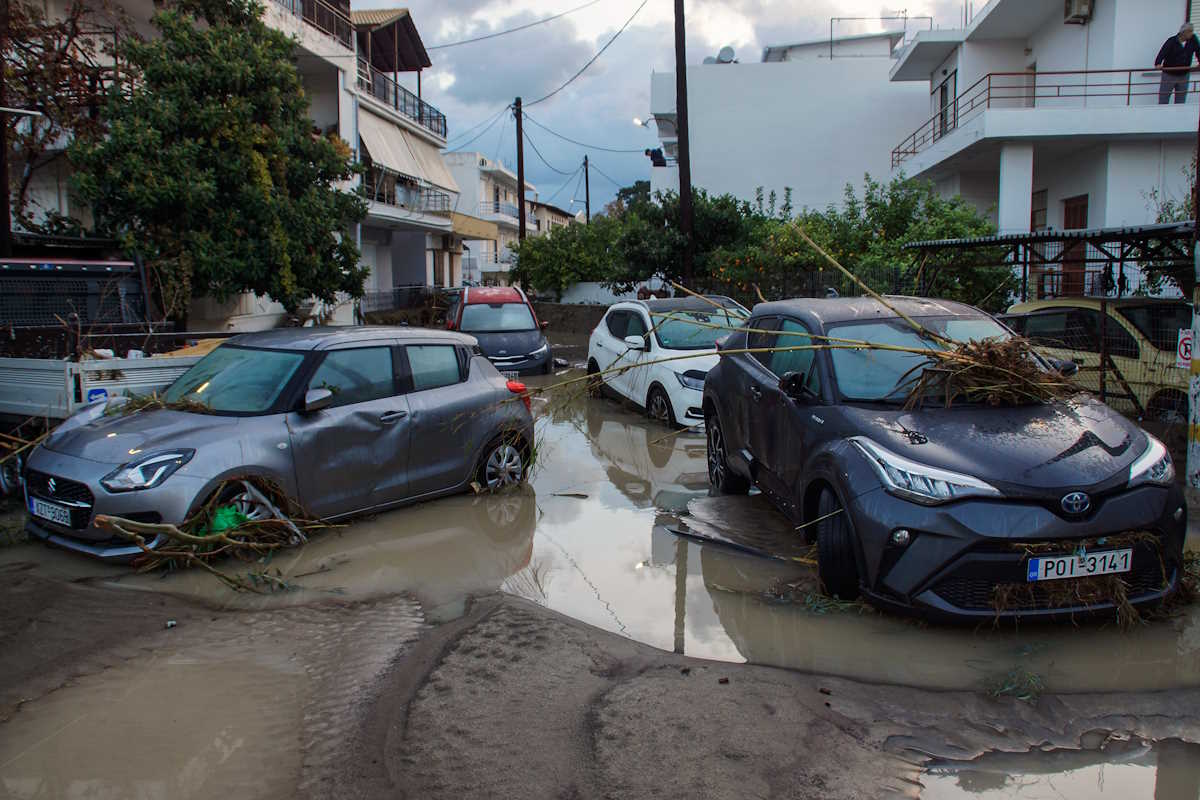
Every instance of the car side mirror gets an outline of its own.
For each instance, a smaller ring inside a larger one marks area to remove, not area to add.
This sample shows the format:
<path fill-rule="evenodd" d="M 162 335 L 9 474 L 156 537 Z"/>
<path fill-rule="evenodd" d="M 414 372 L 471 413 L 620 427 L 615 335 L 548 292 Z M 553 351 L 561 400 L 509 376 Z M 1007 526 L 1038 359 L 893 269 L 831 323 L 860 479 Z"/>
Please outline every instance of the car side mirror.
<path fill-rule="evenodd" d="M 806 384 L 806 374 L 794 371 L 788 371 L 780 378 L 779 385 L 780 391 L 786 396 L 794 400 L 808 402 L 816 399 L 816 396 Z"/>
<path fill-rule="evenodd" d="M 329 407 L 332 403 L 333 397 L 333 392 L 326 388 L 319 388 L 307 390 L 304 400 L 304 412 L 313 413 Z"/>
<path fill-rule="evenodd" d="M 634 335 L 629 335 L 624 338 L 624 342 L 630 350 L 646 350 L 646 341 L 642 336 Z"/>
<path fill-rule="evenodd" d="M 542 331 L 547 330 L 550 324 L 549 321 L 541 321 L 539 324 Z"/>
<path fill-rule="evenodd" d="M 1078 373 L 1079 366 L 1075 361 L 1067 359 L 1048 358 L 1050 365 L 1064 377 L 1071 377 Z"/>

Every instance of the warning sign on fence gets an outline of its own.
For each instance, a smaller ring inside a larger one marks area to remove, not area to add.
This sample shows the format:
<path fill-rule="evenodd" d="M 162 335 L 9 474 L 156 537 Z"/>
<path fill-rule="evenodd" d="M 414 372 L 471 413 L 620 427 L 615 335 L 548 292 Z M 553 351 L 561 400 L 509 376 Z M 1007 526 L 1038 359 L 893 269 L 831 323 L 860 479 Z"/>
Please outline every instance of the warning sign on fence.
<path fill-rule="evenodd" d="M 1190 369 L 1190 365 L 1192 356 L 1192 338 L 1193 332 L 1191 328 L 1182 328 L 1178 330 L 1176 367 L 1186 369 Z"/>

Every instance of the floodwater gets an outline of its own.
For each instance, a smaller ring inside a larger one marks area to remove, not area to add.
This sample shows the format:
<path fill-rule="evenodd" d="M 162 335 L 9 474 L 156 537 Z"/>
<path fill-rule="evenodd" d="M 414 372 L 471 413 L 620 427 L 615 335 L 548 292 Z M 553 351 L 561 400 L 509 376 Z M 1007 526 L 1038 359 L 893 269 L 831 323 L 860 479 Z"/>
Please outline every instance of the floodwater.
<path fill-rule="evenodd" d="M 936 761 L 927 766 L 921 777 L 921 800 L 1061 800 L 1065 798 L 1093 798 L 1173 800 L 1196 800 L 1200 795 L 1200 746 L 1173 739 L 1152 743 L 1135 740 L 1108 742 L 1092 750 L 1035 750 L 1025 753 L 991 752 L 971 761 Z"/>
<path fill-rule="evenodd" d="M 502 589 L 593 625 L 667 650 L 710 659 L 784 667 L 881 683 L 931 688 L 979 690 L 1015 670 L 1040 676 L 1046 691 L 1152 690 L 1200 686 L 1200 608 L 1124 632 L 1111 624 L 1028 624 L 1015 628 L 930 626 L 888 614 L 807 606 L 802 596 L 816 587 L 811 565 L 772 560 L 674 535 L 669 528 L 689 525 L 700 530 L 749 530 L 786 525 L 763 498 L 708 498 L 703 433 L 674 433 L 607 399 L 578 397 L 543 400 L 538 424 L 539 458 L 530 486 L 511 494 L 451 497 L 359 521 L 274 560 L 273 566 L 293 590 L 265 596 L 234 592 L 198 570 L 169 576 L 135 575 L 57 552 L 38 557 L 46 570 L 103 575 L 128 587 L 198 598 L 211 606 L 268 609 L 329 599 L 366 600 L 406 592 L 416 597 L 430 622 L 460 616 L 470 596 Z M 800 586 L 788 596 L 780 587 Z"/>

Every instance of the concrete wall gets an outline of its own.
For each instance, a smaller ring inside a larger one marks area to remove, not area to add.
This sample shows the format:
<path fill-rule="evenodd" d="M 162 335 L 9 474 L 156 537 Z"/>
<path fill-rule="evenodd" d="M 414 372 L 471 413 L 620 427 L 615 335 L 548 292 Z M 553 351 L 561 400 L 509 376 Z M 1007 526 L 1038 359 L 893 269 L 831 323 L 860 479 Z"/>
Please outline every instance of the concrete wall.
<path fill-rule="evenodd" d="M 864 172 L 882 178 L 890 172 L 890 153 L 903 131 L 915 130 L 926 118 L 927 88 L 920 84 L 889 84 L 890 59 L 862 58 L 787 62 L 691 66 L 688 70 L 692 178 L 695 186 L 716 194 L 727 193 L 752 201 L 757 187 L 782 195 L 785 187 L 792 187 L 795 210 L 805 207 L 821 208 L 841 201 L 846 183 L 861 184 Z M 673 75 L 653 74 L 651 108 L 657 111 L 668 105 L 667 99 L 656 94 L 669 88 L 669 105 L 673 113 Z M 663 184 L 662 178 L 652 172 L 653 183 Z"/>
<path fill-rule="evenodd" d="M 533 307 L 539 321 L 546 321 L 550 323 L 547 333 L 553 339 L 564 334 L 587 336 L 598 325 L 608 308 L 608 304 L 564 304 L 538 301 L 533 301 Z"/>
<path fill-rule="evenodd" d="M 1153 221 L 1156 211 L 1151 195 L 1154 191 L 1161 197 L 1182 201 L 1188 191 L 1189 175 L 1194 147 L 1188 142 L 1161 141 L 1115 142 L 1109 145 L 1106 178 L 1104 226 L 1128 226 Z"/>
<path fill-rule="evenodd" d="M 1060 229 L 1064 228 L 1064 200 L 1081 195 L 1088 195 L 1088 227 L 1101 227 L 1105 225 L 1105 212 L 1107 193 L 1108 148 L 1103 143 L 1068 153 L 1056 148 L 1048 152 L 1035 152 L 1033 191 L 1047 190 L 1047 225 L 1051 228 Z M 1147 222 L 1144 213 L 1139 223 Z"/>
<path fill-rule="evenodd" d="M 832 45 L 833 58 L 891 58 L 891 35 L 880 35 L 878 36 L 835 39 Z M 831 44 L 827 41 L 818 41 L 788 47 L 782 54 L 781 61 L 810 61 L 830 58 Z M 772 55 L 778 59 L 777 54 Z"/>

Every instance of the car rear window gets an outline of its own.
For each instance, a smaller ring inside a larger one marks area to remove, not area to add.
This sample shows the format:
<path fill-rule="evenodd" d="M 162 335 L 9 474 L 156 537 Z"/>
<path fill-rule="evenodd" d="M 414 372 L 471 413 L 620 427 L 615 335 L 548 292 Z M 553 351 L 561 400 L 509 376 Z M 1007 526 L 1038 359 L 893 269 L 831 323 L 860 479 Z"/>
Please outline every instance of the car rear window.
<path fill-rule="evenodd" d="M 452 345 L 410 345 L 406 347 L 414 391 L 443 387 L 459 383 L 463 379 L 458 348 Z"/>
<path fill-rule="evenodd" d="M 1192 324 L 1192 308 L 1185 303 L 1120 307 L 1117 312 L 1131 323 L 1137 330 L 1151 342 L 1156 349 L 1174 352 L 1178 343 L 1178 333 L 1181 328 L 1190 328 Z"/>
<path fill-rule="evenodd" d="M 463 307 L 460 329 L 465 332 L 494 332 L 532 330 L 536 327 L 529 307 L 522 302 L 492 304 L 470 303 Z"/>

